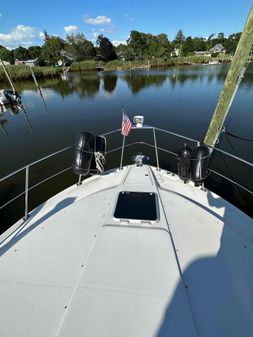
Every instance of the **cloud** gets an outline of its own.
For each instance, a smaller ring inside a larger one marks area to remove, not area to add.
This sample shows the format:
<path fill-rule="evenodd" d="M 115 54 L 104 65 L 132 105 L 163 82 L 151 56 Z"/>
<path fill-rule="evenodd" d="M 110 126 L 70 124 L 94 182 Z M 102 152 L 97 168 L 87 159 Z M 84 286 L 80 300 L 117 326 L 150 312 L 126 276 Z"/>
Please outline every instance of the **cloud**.
<path fill-rule="evenodd" d="M 0 17 L 1 19 L 2 15 L 0 12 Z"/>
<path fill-rule="evenodd" d="M 96 40 L 97 38 L 100 34 L 97 32 L 93 32 L 92 35 Z"/>
<path fill-rule="evenodd" d="M 114 40 L 113 42 L 112 40 L 112 44 L 116 47 L 120 45 L 120 44 L 127 45 L 127 44 L 126 40 Z"/>
<path fill-rule="evenodd" d="M 0 43 L 10 48 L 14 48 L 20 45 L 27 46 L 25 47 L 32 45 L 38 33 L 37 28 L 29 26 L 22 25 L 18 25 L 12 29 L 10 33 L 5 33 L 7 34 L 0 33 Z"/>
<path fill-rule="evenodd" d="M 72 34 L 76 32 L 79 28 L 78 26 L 74 25 L 68 25 L 70 26 L 65 26 L 64 29 L 66 33 L 67 34 Z"/>
<path fill-rule="evenodd" d="M 44 40 L 45 38 L 45 33 L 44 32 L 40 32 L 39 35 L 40 39 Z"/>
<path fill-rule="evenodd" d="M 97 16 L 96 18 L 86 17 L 85 16 L 84 20 L 87 24 L 96 25 L 103 25 L 110 24 L 112 23 L 112 19 L 106 16 Z"/>

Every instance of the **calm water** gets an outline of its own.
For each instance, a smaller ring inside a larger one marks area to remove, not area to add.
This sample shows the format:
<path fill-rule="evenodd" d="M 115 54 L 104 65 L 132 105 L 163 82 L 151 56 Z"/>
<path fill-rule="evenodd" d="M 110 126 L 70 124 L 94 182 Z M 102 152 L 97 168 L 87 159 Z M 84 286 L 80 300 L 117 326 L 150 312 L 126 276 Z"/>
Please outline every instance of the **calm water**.
<path fill-rule="evenodd" d="M 48 111 L 45 110 L 33 82 L 16 83 L 17 89 L 21 93 L 27 114 L 8 109 L 0 115 L 1 126 L 0 133 L 0 150 L 1 156 L 0 177 L 57 150 L 74 143 L 76 134 L 80 131 L 90 131 L 99 134 L 121 127 L 121 109 L 123 105 L 130 118 L 136 115 L 144 115 L 146 124 L 169 130 L 195 139 L 203 140 L 224 82 L 228 68 L 227 64 L 218 66 L 192 66 L 152 70 L 121 71 L 79 74 L 69 74 L 65 77 L 40 81 Z M 228 130 L 242 137 L 252 139 L 253 110 L 253 67 L 251 64 L 248 69 L 233 104 L 225 124 Z M 216 169 L 253 190 L 252 169 L 216 154 L 212 160 L 212 168 Z M 223 194 L 226 198 L 244 208 L 252 215 L 253 201 L 251 197 L 233 186 L 214 177 L 209 177 L 207 183 L 216 191 Z M 48 162 L 36 166 L 31 170 L 30 187 L 47 176 L 71 165 L 72 150 Z M 30 210 L 46 198 L 74 181 L 75 177 L 69 172 L 31 192 L 30 199 Z M 243 141 L 222 135 L 218 147 L 253 162 L 252 142 Z M 24 171 L 19 176 L 1 185 L 1 205 L 23 188 Z M 2 228 L 12 221 L 16 217 L 20 217 L 23 206 L 23 198 L 18 198 L 15 216 L 8 208 L 1 216 Z M 173 137 L 165 138 L 163 134 L 158 135 L 158 143 L 173 151 L 177 150 L 184 144 Z M 161 163 L 167 169 L 176 170 L 176 162 L 174 158 L 160 153 Z M 107 141 L 110 149 L 120 144 L 120 137 L 113 137 Z M 118 155 L 107 159 L 114 164 L 118 164 Z M 126 160 L 139 149 L 135 149 L 133 153 L 128 151 Z M 141 148 L 142 152 L 147 152 L 151 149 Z M 134 134 L 126 140 L 133 141 Z"/>

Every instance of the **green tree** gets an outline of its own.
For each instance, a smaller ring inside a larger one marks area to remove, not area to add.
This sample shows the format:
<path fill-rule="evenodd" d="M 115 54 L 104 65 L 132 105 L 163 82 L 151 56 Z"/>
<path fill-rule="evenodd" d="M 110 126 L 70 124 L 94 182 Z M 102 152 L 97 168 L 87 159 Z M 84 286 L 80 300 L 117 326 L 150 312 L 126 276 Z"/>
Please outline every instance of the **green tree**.
<path fill-rule="evenodd" d="M 144 53 L 143 51 L 144 58 L 148 58 L 157 57 L 158 55 L 159 42 L 156 36 L 155 36 L 151 34 L 144 34 L 144 39 L 146 40 L 145 44 Z"/>
<path fill-rule="evenodd" d="M 40 58 L 41 56 L 41 49 L 43 49 L 39 46 L 32 46 L 28 48 L 28 50 L 29 58 L 32 59 Z"/>
<path fill-rule="evenodd" d="M 29 53 L 27 49 L 21 46 L 19 46 L 19 47 L 13 50 L 14 58 L 14 59 L 23 60 L 28 60 L 29 58 Z"/>
<path fill-rule="evenodd" d="M 157 55 L 158 57 L 169 58 L 172 51 L 172 47 L 170 43 L 166 34 L 162 33 L 158 35 L 157 34 L 158 47 L 157 51 Z"/>
<path fill-rule="evenodd" d="M 49 38 L 45 38 L 45 43 L 42 48 L 41 57 L 42 55 L 43 60 L 45 60 L 46 64 L 51 65 L 55 65 L 60 58 L 61 60 L 61 52 L 64 48 L 66 44 L 65 41 L 58 37 L 50 36 Z"/>
<path fill-rule="evenodd" d="M 44 30 L 44 40 L 46 43 L 49 39 L 50 41 L 51 36 L 45 31 L 47 30 Z"/>
<path fill-rule="evenodd" d="M 182 47 L 182 55 L 186 56 L 194 52 L 195 48 L 194 47 L 194 41 L 191 36 L 188 36 L 185 40 L 185 41 Z"/>
<path fill-rule="evenodd" d="M 13 56 L 13 52 L 4 47 L 0 45 L 0 59 L 4 61 L 6 61 L 12 63 L 14 62 Z"/>
<path fill-rule="evenodd" d="M 86 39 L 84 34 L 79 33 L 77 34 L 67 35 L 67 39 L 66 37 L 67 43 L 65 49 L 68 53 L 70 53 L 75 61 L 79 61 L 87 59 L 91 59 L 95 57 L 96 55 L 96 51 L 92 43 Z"/>
<path fill-rule="evenodd" d="M 133 59 L 133 54 L 131 48 L 124 44 L 119 44 L 116 48 L 116 53 L 118 58 L 122 57 L 126 60 L 130 60 Z"/>
<path fill-rule="evenodd" d="M 224 41 L 224 48 L 225 48 L 227 53 L 230 54 L 234 54 L 235 51 L 241 35 L 241 33 L 235 33 L 235 34 L 228 35 L 230 36 Z"/>
<path fill-rule="evenodd" d="M 222 32 L 218 34 L 217 37 L 218 41 L 217 42 L 221 44 L 224 44 L 225 40 L 225 37 L 223 32 Z"/>
<path fill-rule="evenodd" d="M 97 44 L 99 48 L 99 51 L 101 59 L 106 62 L 113 60 L 115 60 L 117 57 L 116 53 L 112 44 L 109 39 L 103 36 L 104 35 L 99 35 L 97 40 Z"/>
<path fill-rule="evenodd" d="M 194 51 L 204 51 L 209 49 L 207 41 L 202 37 L 196 37 L 192 38 L 193 47 Z"/>
<path fill-rule="evenodd" d="M 182 54 L 183 44 L 185 40 L 185 37 L 182 30 L 180 29 L 177 33 L 173 42 L 174 42 L 175 47 L 179 48 L 179 56 L 183 55 Z"/>
<path fill-rule="evenodd" d="M 180 29 L 177 33 L 175 37 L 174 42 L 178 44 L 178 45 L 181 44 L 185 41 L 185 37 L 182 30 Z"/>
<path fill-rule="evenodd" d="M 144 57 L 145 52 L 147 48 L 147 43 L 146 34 L 136 31 L 132 31 L 131 30 L 129 39 L 127 41 L 128 46 L 133 50 L 134 54 L 134 59 L 143 59 Z"/>

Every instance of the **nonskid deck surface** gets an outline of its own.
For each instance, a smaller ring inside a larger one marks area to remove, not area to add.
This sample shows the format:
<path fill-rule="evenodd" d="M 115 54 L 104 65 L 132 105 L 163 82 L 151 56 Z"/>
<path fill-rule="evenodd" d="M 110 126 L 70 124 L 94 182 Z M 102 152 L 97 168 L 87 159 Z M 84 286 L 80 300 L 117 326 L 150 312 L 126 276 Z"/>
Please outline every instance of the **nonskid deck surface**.
<path fill-rule="evenodd" d="M 1 319 L 0 336 L 43 336 L 132 337 L 195 336 L 212 337 L 251 336 L 253 329 L 253 233 L 252 220 L 228 203 L 209 191 L 204 191 L 189 184 L 183 184 L 177 177 L 147 166 L 137 167 L 133 165 L 98 177 L 89 178 L 80 186 L 74 186 L 62 192 L 34 211 L 25 225 L 21 225 L 0 245 L 0 315 Z M 118 196 L 123 191 L 156 193 L 158 217 L 156 221 L 115 219 L 114 214 Z"/>

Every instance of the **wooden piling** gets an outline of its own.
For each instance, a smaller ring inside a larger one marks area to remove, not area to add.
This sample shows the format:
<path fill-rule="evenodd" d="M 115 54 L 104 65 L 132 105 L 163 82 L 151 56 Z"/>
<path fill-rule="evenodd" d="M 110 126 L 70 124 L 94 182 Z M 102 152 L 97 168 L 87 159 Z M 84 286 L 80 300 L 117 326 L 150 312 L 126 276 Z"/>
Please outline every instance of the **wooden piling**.
<path fill-rule="evenodd" d="M 14 86 L 13 82 L 12 82 L 9 74 L 2 59 L 0 59 L 0 60 L 2 64 L 2 66 L 4 70 L 6 76 L 11 86 L 14 93 L 17 94 L 17 91 L 15 87 Z"/>
<path fill-rule="evenodd" d="M 225 81 L 224 86 L 218 101 L 216 108 L 205 137 L 204 142 L 206 145 L 213 146 L 215 145 L 222 129 L 223 124 L 228 113 L 240 83 L 245 71 L 245 65 L 247 60 L 250 53 L 253 42 L 253 6 L 252 6 L 247 20 L 236 50 L 233 58 Z"/>

